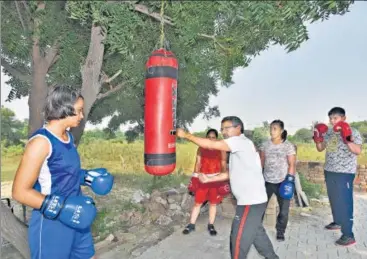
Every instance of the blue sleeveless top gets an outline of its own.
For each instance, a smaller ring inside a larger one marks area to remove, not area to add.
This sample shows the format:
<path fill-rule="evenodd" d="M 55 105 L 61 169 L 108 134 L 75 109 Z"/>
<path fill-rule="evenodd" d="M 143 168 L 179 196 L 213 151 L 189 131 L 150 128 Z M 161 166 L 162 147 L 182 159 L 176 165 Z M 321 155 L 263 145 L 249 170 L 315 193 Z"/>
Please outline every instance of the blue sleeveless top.
<path fill-rule="evenodd" d="M 81 164 L 79 155 L 75 146 L 72 134 L 68 130 L 69 141 L 62 140 L 47 129 L 43 127 L 34 132 L 28 141 L 36 137 L 43 137 L 47 139 L 50 145 L 50 151 L 41 168 L 39 176 L 33 188 L 45 195 L 52 194 L 60 195 L 65 197 L 81 195 L 81 190 L 79 177 L 80 175 Z"/>

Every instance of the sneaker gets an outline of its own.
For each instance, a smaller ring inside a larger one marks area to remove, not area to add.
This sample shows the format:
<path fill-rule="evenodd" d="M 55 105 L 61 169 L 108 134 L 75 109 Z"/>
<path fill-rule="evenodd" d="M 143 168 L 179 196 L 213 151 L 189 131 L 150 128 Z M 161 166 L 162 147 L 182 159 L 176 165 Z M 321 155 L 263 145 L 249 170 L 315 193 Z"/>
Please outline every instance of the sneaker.
<path fill-rule="evenodd" d="M 192 223 L 188 224 L 185 228 L 182 233 L 186 235 L 193 231 L 195 231 L 195 224 L 190 224 Z"/>
<path fill-rule="evenodd" d="M 211 236 L 213 236 L 217 235 L 217 231 L 215 229 L 213 224 L 208 224 L 208 230 Z"/>
<path fill-rule="evenodd" d="M 279 241 L 285 241 L 285 238 L 284 233 L 280 232 L 277 232 L 276 240 L 277 239 Z"/>
<path fill-rule="evenodd" d="M 349 246 L 355 244 L 356 242 L 355 238 L 346 236 L 343 235 L 342 237 L 335 242 L 337 245 L 344 246 Z"/>
<path fill-rule="evenodd" d="M 331 223 L 325 226 L 325 229 L 330 230 L 340 230 L 341 228 L 342 227 L 334 222 Z"/>

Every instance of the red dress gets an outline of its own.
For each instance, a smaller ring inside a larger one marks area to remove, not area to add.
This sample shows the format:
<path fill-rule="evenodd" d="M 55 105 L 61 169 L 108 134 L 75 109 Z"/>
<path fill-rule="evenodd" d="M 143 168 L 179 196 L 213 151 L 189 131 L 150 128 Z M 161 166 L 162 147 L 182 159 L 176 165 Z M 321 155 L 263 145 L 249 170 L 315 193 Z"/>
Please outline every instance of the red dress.
<path fill-rule="evenodd" d="M 218 189 L 228 182 L 222 182 L 202 183 L 197 180 L 199 179 L 192 179 L 192 181 L 195 180 L 197 185 L 194 191 L 195 193 L 195 203 L 202 203 L 208 200 L 210 204 L 216 204 L 220 203 L 223 197 Z M 209 175 L 212 174 L 217 174 L 221 172 L 221 164 L 222 156 L 221 151 L 217 150 L 213 150 L 200 148 L 200 158 L 201 156 L 200 164 L 200 168 L 198 173 L 201 173 Z"/>

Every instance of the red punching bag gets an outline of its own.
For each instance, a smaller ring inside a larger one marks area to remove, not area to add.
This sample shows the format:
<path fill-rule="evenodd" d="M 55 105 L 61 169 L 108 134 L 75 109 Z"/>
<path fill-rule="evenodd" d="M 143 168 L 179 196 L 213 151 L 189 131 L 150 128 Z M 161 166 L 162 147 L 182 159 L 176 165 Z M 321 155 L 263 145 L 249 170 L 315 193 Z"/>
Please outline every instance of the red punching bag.
<path fill-rule="evenodd" d="M 151 54 L 146 64 L 145 87 L 145 105 L 144 118 L 145 122 L 144 135 L 144 159 L 145 169 L 147 173 L 158 176 L 162 176 L 172 173 L 176 166 L 176 117 L 177 95 L 178 62 L 173 53 L 164 49 L 158 49 Z"/>

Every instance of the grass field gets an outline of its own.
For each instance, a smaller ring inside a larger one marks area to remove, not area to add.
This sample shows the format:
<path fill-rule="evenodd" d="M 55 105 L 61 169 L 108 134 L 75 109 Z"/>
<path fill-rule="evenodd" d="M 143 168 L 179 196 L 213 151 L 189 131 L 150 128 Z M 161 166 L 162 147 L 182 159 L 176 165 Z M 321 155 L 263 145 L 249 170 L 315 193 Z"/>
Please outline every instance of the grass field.
<path fill-rule="evenodd" d="M 130 184 L 134 184 L 134 180 L 138 184 L 142 179 L 148 180 L 151 178 L 144 170 L 143 154 L 144 150 L 143 142 L 136 142 L 129 144 L 117 141 L 95 140 L 88 143 L 81 144 L 78 149 L 81 157 L 83 168 L 106 167 L 110 171 L 117 174 L 123 174 L 129 177 Z M 191 173 L 194 168 L 196 147 L 194 144 L 188 143 L 186 144 L 177 144 L 177 162 L 174 176 L 181 176 Z M 1 163 L 1 181 L 7 181 L 12 180 L 20 160 L 23 149 L 20 147 L 11 147 L 9 148 L 2 148 Z M 297 159 L 300 161 L 324 161 L 324 152 L 317 152 L 313 144 L 298 144 L 298 155 Z M 367 151 L 365 146 L 363 154 L 359 156 L 358 161 L 361 164 L 367 164 Z M 139 176 L 140 180 L 135 177 Z"/>

